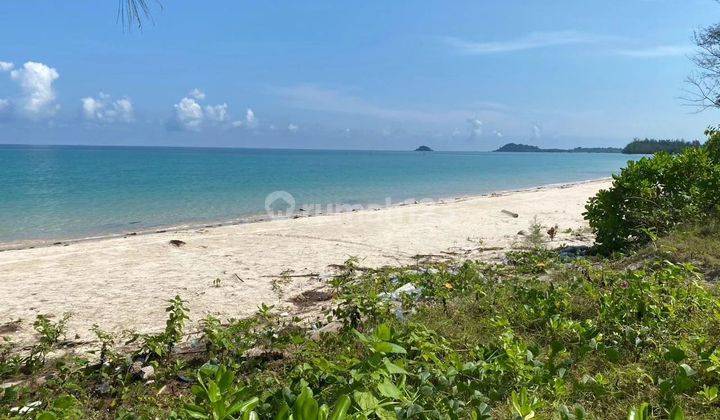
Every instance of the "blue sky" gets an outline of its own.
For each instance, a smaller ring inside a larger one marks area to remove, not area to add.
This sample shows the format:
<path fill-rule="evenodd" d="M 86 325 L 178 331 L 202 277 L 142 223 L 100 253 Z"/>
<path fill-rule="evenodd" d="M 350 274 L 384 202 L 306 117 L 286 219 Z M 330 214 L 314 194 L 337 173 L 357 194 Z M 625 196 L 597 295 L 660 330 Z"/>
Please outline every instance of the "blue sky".
<path fill-rule="evenodd" d="M 408 149 L 423 143 L 442 150 L 488 150 L 510 141 L 553 147 L 623 145 L 635 136 L 700 138 L 704 127 L 717 122 L 717 111 L 694 113 L 680 101 L 686 76 L 691 73 L 692 36 L 695 29 L 720 21 L 720 5 L 712 0 L 498 1 L 371 1 L 355 2 L 199 0 L 163 0 L 163 8 L 154 7 L 154 23 L 128 33 L 115 20 L 116 0 L 4 0 L 0 6 L 0 143 L 387 149 Z"/>

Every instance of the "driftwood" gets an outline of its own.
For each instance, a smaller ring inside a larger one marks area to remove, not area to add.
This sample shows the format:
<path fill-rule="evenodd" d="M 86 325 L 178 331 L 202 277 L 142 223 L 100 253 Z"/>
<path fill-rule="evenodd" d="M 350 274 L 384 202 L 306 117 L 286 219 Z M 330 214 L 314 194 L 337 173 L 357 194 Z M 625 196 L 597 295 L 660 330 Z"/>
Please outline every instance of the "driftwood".
<path fill-rule="evenodd" d="M 173 239 L 169 241 L 169 244 L 174 246 L 176 247 L 180 247 L 186 244 L 187 243 L 181 240 Z"/>
<path fill-rule="evenodd" d="M 501 212 L 510 216 L 514 218 L 518 218 L 520 216 L 516 213 L 512 212 L 508 210 L 503 209 Z"/>

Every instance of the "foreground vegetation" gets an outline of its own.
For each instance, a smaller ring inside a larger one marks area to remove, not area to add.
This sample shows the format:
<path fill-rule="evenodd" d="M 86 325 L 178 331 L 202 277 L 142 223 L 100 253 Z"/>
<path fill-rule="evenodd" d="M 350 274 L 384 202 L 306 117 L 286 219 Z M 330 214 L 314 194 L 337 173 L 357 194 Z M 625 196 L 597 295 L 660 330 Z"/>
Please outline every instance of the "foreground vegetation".
<path fill-rule="evenodd" d="M 701 227 L 681 228 L 650 246 L 620 258 L 573 257 L 544 249 L 533 234 L 531 249 L 509 253 L 507 264 L 461 261 L 430 262 L 411 267 L 366 270 L 349 260 L 327 287 L 334 303 L 315 324 L 303 329 L 298 321 L 280 318 L 271 307 L 261 306 L 255 318 L 222 323 L 214 318 L 205 319 L 201 336 L 182 338 L 187 311 L 179 298 L 169 302 L 167 327 L 161 334 L 132 337 L 131 350 L 117 338 L 96 329 L 98 339 L 93 357 L 70 355 L 50 357 L 53 351 L 64 345 L 64 321 L 39 318 L 35 325 L 41 339 L 33 349 L 19 353 L 8 344 L 0 357 L 0 377 L 6 386 L 0 395 L 0 415 L 21 418 L 275 418 L 279 419 L 402 418 L 562 418 L 644 418 L 719 418 L 720 347 L 720 298 L 714 285 L 705 281 L 720 269 L 720 230 L 717 223 L 703 223 Z"/>

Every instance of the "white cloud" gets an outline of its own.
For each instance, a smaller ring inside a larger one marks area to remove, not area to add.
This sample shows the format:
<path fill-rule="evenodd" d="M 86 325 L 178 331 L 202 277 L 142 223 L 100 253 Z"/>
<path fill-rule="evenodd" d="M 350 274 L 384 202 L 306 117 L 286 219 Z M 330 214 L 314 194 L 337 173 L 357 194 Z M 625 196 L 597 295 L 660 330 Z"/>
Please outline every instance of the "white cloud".
<path fill-rule="evenodd" d="M 472 118 L 467 120 L 471 127 L 470 138 L 471 139 L 475 139 L 480 137 L 483 133 L 483 122 L 480 120 L 476 118 Z"/>
<path fill-rule="evenodd" d="M 97 97 L 86 97 L 81 99 L 82 105 L 82 112 L 83 116 L 86 120 L 103 123 L 124 122 L 132 122 L 134 119 L 134 111 L 132 101 L 128 98 L 123 98 L 113 101 L 110 96 L 101 92 Z"/>
<path fill-rule="evenodd" d="M 252 128 L 257 126 L 257 120 L 254 112 L 251 108 L 247 108 L 244 120 L 236 120 L 231 123 L 231 126 L 237 128 L 243 127 Z M 274 127 L 270 127 L 270 129 L 274 129 Z"/>
<path fill-rule="evenodd" d="M 10 71 L 14 69 L 14 64 L 10 62 L 0 61 L 0 71 L 6 72 L 4 71 Z"/>
<path fill-rule="evenodd" d="M 539 124 L 535 123 L 532 126 L 532 134 L 535 139 L 540 138 L 542 135 L 542 128 Z"/>
<path fill-rule="evenodd" d="M 252 109 L 248 108 L 246 112 L 246 116 L 245 120 L 248 127 L 254 127 L 257 123 L 257 122 L 254 111 Z"/>
<path fill-rule="evenodd" d="M 188 93 L 188 97 L 200 101 L 204 100 L 206 96 L 205 93 L 197 88 L 195 88 Z"/>
<path fill-rule="evenodd" d="M 498 130 L 494 130 L 494 132 L 495 136 L 499 138 L 503 138 L 504 136 L 502 132 Z"/>
<path fill-rule="evenodd" d="M 227 121 L 228 117 L 228 105 L 225 103 L 213 106 L 209 105 L 205 107 L 205 114 L 208 119 L 212 121 L 220 123 Z"/>
<path fill-rule="evenodd" d="M 50 116 L 54 115 L 59 107 L 55 102 L 56 98 L 56 94 L 52 83 L 59 78 L 59 74 L 56 69 L 50 67 L 42 63 L 34 62 L 25 62 L 22 68 L 12 70 L 10 74 L 12 79 L 19 83 L 22 91 L 22 95 L 20 99 L 21 111 L 31 118 L 37 118 Z"/>
<path fill-rule="evenodd" d="M 226 123 L 229 119 L 228 105 L 226 103 L 215 105 L 203 105 L 200 103 L 206 96 L 203 92 L 196 88 L 191 91 L 176 104 L 174 105 L 175 111 L 174 119 L 170 121 L 168 127 L 171 129 L 181 129 L 193 131 L 200 131 L 205 125 L 223 126 L 227 127 Z M 234 127 L 239 126 L 237 120 L 229 124 Z"/>
<path fill-rule="evenodd" d="M 658 45 L 648 47 L 629 49 L 621 49 L 613 51 L 618 55 L 636 58 L 654 58 L 678 56 L 684 56 L 692 53 L 695 51 L 695 47 L 688 45 Z"/>
<path fill-rule="evenodd" d="M 298 125 L 291 123 L 289 123 L 287 128 L 289 132 L 294 132 L 298 131 L 299 127 Z"/>
<path fill-rule="evenodd" d="M 462 54 L 475 55 L 520 51 L 548 47 L 578 44 L 587 44 L 597 42 L 605 38 L 594 35 L 573 31 L 552 31 L 550 32 L 534 32 L 512 40 L 475 42 L 453 37 L 447 37 L 443 38 L 444 42 L 454 50 Z"/>
<path fill-rule="evenodd" d="M 188 130 L 197 131 L 201 128 L 202 123 L 204 119 L 204 113 L 202 108 L 196 100 L 188 97 L 184 97 L 176 104 L 174 106 L 176 114 L 176 121 L 180 127 Z"/>

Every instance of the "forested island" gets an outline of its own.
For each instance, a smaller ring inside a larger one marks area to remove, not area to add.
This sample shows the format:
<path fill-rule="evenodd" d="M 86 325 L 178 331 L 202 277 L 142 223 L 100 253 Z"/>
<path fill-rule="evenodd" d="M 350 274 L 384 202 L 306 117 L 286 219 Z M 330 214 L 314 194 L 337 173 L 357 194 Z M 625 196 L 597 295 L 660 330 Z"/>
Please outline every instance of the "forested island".
<path fill-rule="evenodd" d="M 423 145 L 415 149 L 414 151 L 421 152 L 429 152 L 433 151 L 433 149 L 427 146 Z"/>
<path fill-rule="evenodd" d="M 701 144 L 697 139 L 691 142 L 680 139 L 669 140 L 643 139 L 636 138 L 622 150 L 622 153 L 629 154 L 651 154 L 663 151 L 673 154 L 679 153 L 688 148 L 696 148 L 701 146 Z"/>
<path fill-rule="evenodd" d="M 609 147 L 602 147 L 592 148 L 578 147 L 571 149 L 549 148 L 542 148 L 532 145 L 513 143 L 508 143 L 494 151 L 497 152 L 529 152 L 562 153 L 613 153 L 636 154 L 653 154 L 662 151 L 673 154 L 679 153 L 688 148 L 696 148 L 702 146 L 698 140 L 690 141 L 679 139 L 660 140 L 647 138 L 643 139 L 636 138 L 623 148 Z"/>
<path fill-rule="evenodd" d="M 618 153 L 622 152 L 622 149 L 613 147 L 601 148 L 590 148 L 578 147 L 571 149 L 562 149 L 556 148 L 548 149 L 544 149 L 537 146 L 513 143 L 509 143 L 499 148 L 494 152 L 538 152 L 571 153 Z"/>

